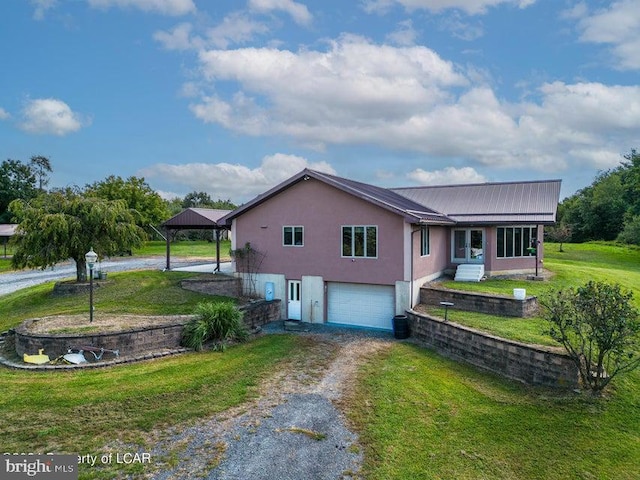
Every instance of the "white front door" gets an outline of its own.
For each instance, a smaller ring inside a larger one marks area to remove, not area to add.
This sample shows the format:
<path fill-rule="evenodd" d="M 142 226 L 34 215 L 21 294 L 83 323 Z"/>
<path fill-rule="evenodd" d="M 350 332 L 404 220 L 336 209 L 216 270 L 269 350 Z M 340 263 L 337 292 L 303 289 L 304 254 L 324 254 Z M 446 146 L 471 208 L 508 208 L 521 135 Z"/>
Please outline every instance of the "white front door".
<path fill-rule="evenodd" d="M 287 315 L 288 319 L 293 320 L 301 320 L 301 281 L 297 280 L 288 280 L 288 298 Z"/>

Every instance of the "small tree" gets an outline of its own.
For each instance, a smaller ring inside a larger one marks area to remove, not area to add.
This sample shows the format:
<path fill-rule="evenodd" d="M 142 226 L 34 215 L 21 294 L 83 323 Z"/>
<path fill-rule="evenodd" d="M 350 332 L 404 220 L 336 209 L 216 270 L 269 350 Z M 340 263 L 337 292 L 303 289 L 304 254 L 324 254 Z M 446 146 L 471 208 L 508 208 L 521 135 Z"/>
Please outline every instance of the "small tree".
<path fill-rule="evenodd" d="M 244 274 L 245 287 L 244 290 L 249 297 L 254 297 L 257 295 L 256 284 L 256 278 L 266 254 L 253 248 L 248 241 L 243 248 L 232 250 L 229 252 L 236 263 L 236 270 Z"/>
<path fill-rule="evenodd" d="M 76 262 L 77 282 L 86 281 L 86 269 L 85 254 L 91 246 L 101 257 L 113 255 L 141 245 L 144 237 L 144 231 L 136 225 L 133 216 L 123 201 L 108 201 L 97 198 L 86 198 L 69 189 L 40 195 L 30 201 L 16 200 L 10 204 L 10 210 L 19 224 L 16 234 L 13 238 L 16 248 L 12 261 L 15 268 L 34 267 L 44 269 L 71 258 Z"/>
<path fill-rule="evenodd" d="M 572 235 L 572 230 L 570 226 L 564 223 L 561 223 L 548 229 L 548 237 L 551 241 L 559 243 L 559 252 L 564 252 L 563 247 L 563 243 L 571 241 Z"/>
<path fill-rule="evenodd" d="M 548 332 L 552 338 L 562 344 L 578 369 L 582 384 L 596 393 L 601 391 L 619 374 L 633 370 L 640 365 L 640 328 L 639 313 L 631 304 L 632 292 L 621 292 L 621 286 L 591 281 L 581 287 L 568 289 L 542 299 L 545 318 L 551 323 Z"/>

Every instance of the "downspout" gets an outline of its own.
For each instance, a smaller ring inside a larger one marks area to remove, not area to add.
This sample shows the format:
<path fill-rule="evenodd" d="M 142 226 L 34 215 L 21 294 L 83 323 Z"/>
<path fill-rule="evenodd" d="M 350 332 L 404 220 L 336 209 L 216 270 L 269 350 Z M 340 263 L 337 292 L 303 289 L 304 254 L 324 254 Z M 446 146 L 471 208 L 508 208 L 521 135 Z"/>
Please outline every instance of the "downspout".
<path fill-rule="evenodd" d="M 410 262 L 410 308 L 413 309 L 413 302 L 414 280 L 414 234 L 421 230 L 411 230 L 410 245 L 411 243 L 410 252 L 411 257 Z"/>

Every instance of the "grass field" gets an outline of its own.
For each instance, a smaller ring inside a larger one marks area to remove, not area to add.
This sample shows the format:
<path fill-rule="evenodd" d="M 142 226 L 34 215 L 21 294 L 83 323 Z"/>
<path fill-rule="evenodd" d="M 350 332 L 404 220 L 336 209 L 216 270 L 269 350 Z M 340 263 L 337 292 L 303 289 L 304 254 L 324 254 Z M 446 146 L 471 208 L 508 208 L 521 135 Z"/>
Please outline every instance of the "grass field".
<path fill-rule="evenodd" d="M 358 431 L 365 456 L 364 477 L 369 480 L 404 479 L 627 480 L 640 478 L 640 370 L 619 378 L 604 397 L 527 387 L 457 363 L 415 345 L 398 342 L 385 352 L 372 356 L 359 372 L 352 392 L 341 404 L 354 430 Z M 148 449 L 151 430 L 188 423 L 245 402 L 256 394 L 256 384 L 290 355 L 304 355 L 310 341 L 298 336 L 272 335 L 230 348 L 224 353 L 200 353 L 94 371 L 33 373 L 0 369 L 0 443 L 4 451 L 29 452 L 44 451 L 97 453 L 118 438 Z M 111 285 L 96 291 L 96 312 L 150 313 L 189 313 L 204 296 L 178 289 L 179 279 L 191 274 L 145 271 L 110 275 Z M 548 246 L 546 266 L 555 273 L 556 285 L 580 284 L 587 279 L 616 279 L 639 295 L 640 251 L 601 244 L 565 245 L 566 253 L 556 253 Z M 35 287 L 0 298 L 0 331 L 17 324 L 24 318 L 61 313 L 82 313 L 88 304 L 85 297 L 51 298 L 51 284 Z M 112 479 L 145 474 L 142 465 L 136 469 L 82 469 L 80 479 Z M 509 292 L 513 285 L 501 286 Z"/>
<path fill-rule="evenodd" d="M 640 370 L 616 379 L 614 387 L 601 399 L 586 393 L 562 392 L 522 386 L 441 357 L 431 351 L 411 345 L 395 345 L 388 353 L 372 358 L 360 372 L 357 387 L 348 402 L 349 417 L 360 433 L 365 449 L 365 478 L 372 480 L 395 479 L 466 479 L 561 480 L 570 479 L 593 480 L 628 480 L 640 478 Z M 559 288 L 581 284 L 591 279 L 617 282 L 634 292 L 637 305 L 640 292 L 640 250 L 607 244 L 565 245 L 563 254 L 548 245 L 545 266 L 555 274 L 550 287 Z M 493 331 L 511 331 L 513 336 L 536 336 L 535 329 L 544 327 L 540 319 L 522 323 L 522 332 L 517 332 L 518 321 L 506 321 L 504 325 L 495 325 L 500 319 L 472 317 L 468 322 Z M 509 294 L 516 285 L 511 281 L 500 280 L 465 285 L 475 289 Z M 531 281 L 532 294 L 541 294 L 550 286 Z M 453 312 L 463 324 L 466 313 Z"/>
<path fill-rule="evenodd" d="M 212 297 L 194 292 L 183 290 L 180 286 L 180 280 L 187 278 L 194 278 L 197 274 L 185 272 L 166 272 L 143 270 L 134 272 L 122 273 L 114 272 L 109 274 L 109 282 L 94 290 L 94 299 L 95 315 L 118 313 L 159 315 L 190 314 L 199 302 L 212 299 Z M 44 316 L 88 313 L 89 297 L 88 293 L 69 296 L 52 296 L 52 283 L 46 283 L 0 297 L 0 332 L 17 325 L 27 318 L 36 318 Z"/>
<path fill-rule="evenodd" d="M 592 242 L 583 244 L 563 244 L 564 253 L 559 251 L 559 245 L 551 243 L 545 245 L 544 267 L 552 274 L 550 278 L 545 282 L 516 279 L 490 279 L 480 282 L 463 282 L 443 281 L 442 285 L 448 288 L 467 291 L 511 295 L 514 288 L 525 288 L 528 295 L 543 297 L 565 288 L 579 286 L 593 279 L 620 284 L 624 289 L 634 292 L 633 304 L 640 309 L 640 248 L 603 243 Z M 524 342 L 548 345 L 556 345 L 545 332 L 547 324 L 541 317 L 525 318 L 509 318 L 458 311 L 449 308 L 448 318 L 458 323 L 484 330 L 496 335 Z M 444 309 L 433 308 L 430 313 L 440 317 L 444 317 Z"/>
<path fill-rule="evenodd" d="M 406 344 L 397 344 L 388 353 L 371 359 L 360 373 L 356 391 L 349 400 L 348 416 L 360 433 L 365 452 L 365 478 L 369 480 L 471 479 L 556 480 L 576 479 L 589 480 L 630 480 L 640 478 L 640 372 L 622 378 L 607 398 L 595 399 L 590 396 L 528 388 L 454 362 L 422 348 Z"/>
<path fill-rule="evenodd" d="M 268 336 L 244 344 L 228 348 L 225 353 L 192 353 L 156 361 L 144 362 L 113 368 L 67 372 L 51 372 L 37 373 L 0 369 L 0 383 L 2 390 L 0 397 L 0 444 L 3 452 L 43 452 L 89 454 L 103 454 L 105 446 L 116 441 L 135 444 L 149 452 L 152 445 L 148 443 L 148 434 L 154 429 L 192 422 L 245 402 L 256 394 L 256 386 L 266 373 L 273 371 L 283 359 L 305 348 L 302 339 L 291 336 Z M 97 478 L 111 480 L 136 472 L 114 464 L 99 469 L 87 467 L 80 470 L 81 479 Z M 170 459 L 154 459 L 155 465 Z M 143 465 L 139 464 L 137 472 L 142 474 Z"/>

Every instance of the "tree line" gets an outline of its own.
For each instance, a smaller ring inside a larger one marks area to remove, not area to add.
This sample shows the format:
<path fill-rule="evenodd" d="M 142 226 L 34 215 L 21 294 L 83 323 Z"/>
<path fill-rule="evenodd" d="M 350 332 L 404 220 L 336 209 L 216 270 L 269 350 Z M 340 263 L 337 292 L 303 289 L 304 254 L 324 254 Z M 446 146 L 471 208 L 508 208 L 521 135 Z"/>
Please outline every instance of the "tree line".
<path fill-rule="evenodd" d="M 201 191 L 193 191 L 181 198 L 179 197 L 169 200 L 164 199 L 150 187 L 143 177 L 132 176 L 126 179 L 112 175 L 103 180 L 88 184 L 83 189 L 77 186 L 47 190 L 50 181 L 49 174 L 53 172 L 51 161 L 45 155 L 32 156 L 29 162 L 11 159 L 7 159 L 0 164 L 0 223 L 12 223 L 15 219 L 9 205 L 15 200 L 29 201 L 43 194 L 57 193 L 68 194 L 72 193 L 89 197 L 99 198 L 110 201 L 123 200 L 128 208 L 132 210 L 136 218 L 136 223 L 147 230 L 150 225 L 157 226 L 186 208 L 194 207 L 231 210 L 237 207 L 230 199 L 225 200 L 221 199 L 214 200 L 208 193 Z"/>
<path fill-rule="evenodd" d="M 205 192 L 191 192 L 181 199 L 165 200 L 147 184 L 144 178 L 132 176 L 126 179 L 112 175 L 101 181 L 97 181 L 82 188 L 77 186 L 46 190 L 52 170 L 50 161 L 44 156 L 34 156 L 29 163 L 8 159 L 0 164 L 0 223 L 18 223 L 17 234 L 11 239 L 15 247 L 12 263 L 15 268 L 47 268 L 67 259 L 73 259 L 76 263 L 78 281 L 84 281 L 86 277 L 85 253 L 91 246 L 102 258 L 124 253 L 140 245 L 157 231 L 156 227 L 185 208 L 195 207 L 233 210 L 236 206 L 229 200 L 214 200 Z"/>
<path fill-rule="evenodd" d="M 640 245 L 640 153 L 634 149 L 624 156 L 618 167 L 598 173 L 592 184 L 580 190 L 560 203 L 558 210 L 557 225 L 549 231 L 551 239 L 560 242 L 574 242 L 578 243 L 595 240 L 618 241 L 623 243 Z"/>

